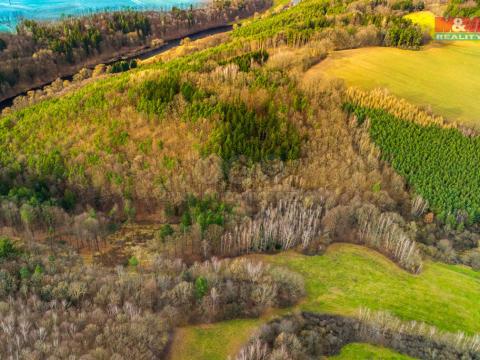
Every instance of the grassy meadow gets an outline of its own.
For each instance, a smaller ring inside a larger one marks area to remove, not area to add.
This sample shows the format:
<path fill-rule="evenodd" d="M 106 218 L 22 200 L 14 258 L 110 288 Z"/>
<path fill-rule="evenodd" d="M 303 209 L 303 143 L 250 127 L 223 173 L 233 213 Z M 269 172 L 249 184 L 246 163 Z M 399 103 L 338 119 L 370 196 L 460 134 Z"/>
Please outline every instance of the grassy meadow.
<path fill-rule="evenodd" d="M 349 315 L 355 315 L 360 308 L 364 307 L 374 310 L 385 310 L 402 319 L 422 321 L 449 332 L 463 331 L 469 334 L 480 332 L 480 310 L 477 305 L 480 294 L 480 274 L 462 266 L 454 266 L 437 263 L 426 263 L 424 271 L 419 275 L 412 275 L 399 268 L 388 259 L 376 252 L 360 246 L 344 244 L 333 244 L 323 256 L 306 256 L 292 252 L 288 252 L 275 255 L 259 255 L 255 257 L 272 264 L 284 266 L 299 273 L 304 276 L 307 296 L 302 303 L 290 311 L 301 310 Z M 236 352 L 243 341 L 261 324 L 262 320 L 234 320 L 207 325 L 191 326 L 178 330 L 174 338 L 171 360 L 182 359 L 223 359 Z M 408 359 L 404 357 L 387 356 L 384 349 L 357 343 L 346 348 L 336 359 L 351 359 L 350 354 L 355 353 L 359 355 L 358 359 Z M 275 314 L 268 314 L 262 321 L 266 321 Z"/>
<path fill-rule="evenodd" d="M 255 330 L 262 323 L 262 319 L 242 319 L 238 320 L 232 320 L 219 323 L 186 327 L 177 329 L 174 338 L 172 345 L 172 349 L 169 354 L 169 360 L 203 359 L 207 360 L 223 360 L 240 350 L 241 346 L 248 341 L 250 336 Z"/>
<path fill-rule="evenodd" d="M 374 47 L 334 52 L 328 59 L 310 70 L 311 74 L 319 71 L 328 75 L 344 79 L 348 85 L 358 86 L 366 89 L 381 88 L 386 88 L 393 94 L 420 106 L 427 108 L 444 117 L 473 127 L 480 128 L 480 104 L 477 100 L 475 91 L 480 80 L 480 72 L 478 72 L 478 59 L 480 55 L 480 47 L 474 42 L 437 43 L 426 46 L 423 50 L 411 51 L 394 48 Z"/>
<path fill-rule="evenodd" d="M 328 358 L 331 360 L 340 360 L 365 359 L 372 360 L 408 360 L 412 359 L 411 357 L 397 353 L 389 349 L 384 348 L 375 346 L 368 344 L 357 343 L 353 343 L 344 347 L 339 355 L 334 356 Z"/>

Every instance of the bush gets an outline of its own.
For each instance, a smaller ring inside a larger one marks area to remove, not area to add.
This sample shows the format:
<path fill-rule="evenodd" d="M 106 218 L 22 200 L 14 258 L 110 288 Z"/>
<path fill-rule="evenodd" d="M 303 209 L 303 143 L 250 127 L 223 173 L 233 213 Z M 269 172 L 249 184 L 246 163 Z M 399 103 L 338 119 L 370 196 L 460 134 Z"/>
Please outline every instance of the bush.
<path fill-rule="evenodd" d="M 8 238 L 0 238 L 0 259 L 6 259 L 14 256 L 18 254 L 19 252 Z"/>
<path fill-rule="evenodd" d="M 159 236 L 162 241 L 165 241 L 166 238 L 174 234 L 174 230 L 169 223 L 164 225 L 163 224 L 159 231 Z"/>
<path fill-rule="evenodd" d="M 207 294 L 208 290 L 208 282 L 206 278 L 202 277 L 198 277 L 195 281 L 195 295 L 197 299 L 201 299 Z"/>
<path fill-rule="evenodd" d="M 132 256 L 128 261 L 129 266 L 133 267 L 137 267 L 139 264 L 139 260 L 134 256 Z"/>
<path fill-rule="evenodd" d="M 410 20 L 402 18 L 396 18 L 388 25 L 386 36 L 384 41 L 386 46 L 396 47 L 417 49 L 421 45 L 423 37 L 422 31 L 420 27 L 413 24 Z"/>
<path fill-rule="evenodd" d="M 28 267 L 24 266 L 20 268 L 19 273 L 21 279 L 24 280 L 28 280 L 30 278 L 30 274 L 31 275 L 29 270 Z"/>

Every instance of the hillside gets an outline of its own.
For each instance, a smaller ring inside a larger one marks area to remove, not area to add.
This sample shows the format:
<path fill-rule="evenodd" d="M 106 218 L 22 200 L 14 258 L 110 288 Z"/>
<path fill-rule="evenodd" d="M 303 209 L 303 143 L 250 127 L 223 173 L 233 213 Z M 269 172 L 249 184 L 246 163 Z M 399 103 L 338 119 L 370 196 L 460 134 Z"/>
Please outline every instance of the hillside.
<path fill-rule="evenodd" d="M 366 48 L 337 52 L 326 61 L 310 71 L 320 71 L 346 80 L 349 85 L 359 86 L 366 89 L 385 88 L 394 94 L 422 107 L 430 109 L 435 113 L 453 121 L 467 125 L 477 129 L 480 116 L 480 109 L 474 93 L 475 85 L 478 81 L 478 73 L 475 69 L 476 60 L 479 54 L 478 48 L 474 42 L 459 42 L 445 44 L 435 43 L 417 52 L 405 52 L 401 50 L 388 48 Z"/>
<path fill-rule="evenodd" d="M 290 3 L 280 0 L 266 11 L 237 22 L 231 31 L 194 41 L 184 37 L 179 45 L 144 61 L 123 61 L 78 72 L 70 81 L 58 80 L 13 102 L 0 117 L 0 359 L 218 359 L 255 360 L 292 359 L 480 359 L 478 296 L 480 292 L 480 172 L 479 145 L 475 121 L 475 102 L 464 95 L 473 94 L 475 45 L 429 44 L 424 10 L 439 5 L 407 0 L 387 2 L 306 0 Z M 250 12 L 258 3 L 212 3 L 227 12 L 216 20 L 227 23 L 231 14 Z M 68 23 L 52 23 L 54 31 L 69 33 Z M 445 70 L 444 80 L 434 80 L 435 65 Z M 391 89 L 391 93 L 372 88 L 376 81 Z M 445 8 L 449 12 L 465 9 L 454 2 Z M 127 12 L 137 20 L 153 14 Z M 344 75 L 359 80 L 354 88 Z M 453 91 L 442 93 L 448 79 Z M 456 69 L 449 65 L 452 59 L 462 64 Z M 93 22 L 87 28 L 105 32 Z M 414 95 L 414 87 L 421 89 L 423 97 Z M 125 15 L 113 12 L 104 20 Z M 451 113 L 453 104 L 462 109 Z"/>
<path fill-rule="evenodd" d="M 343 244 L 334 244 L 324 255 L 311 257 L 294 253 L 260 256 L 263 261 L 287 268 L 301 274 L 305 280 L 306 298 L 296 307 L 288 311 L 302 310 L 322 313 L 327 312 L 345 315 L 356 315 L 361 308 L 366 308 L 376 311 L 386 311 L 403 320 L 414 320 L 426 323 L 444 331 L 474 334 L 479 332 L 478 319 L 479 313 L 475 304 L 480 292 L 480 274 L 460 266 L 452 266 L 436 263 L 428 263 L 420 276 L 414 276 L 402 270 L 379 254 L 361 247 Z M 261 325 L 261 321 L 255 320 L 235 321 L 212 325 L 182 328 L 174 340 L 171 359 L 222 359 L 238 351 L 238 339 L 244 339 Z M 381 358 L 381 350 L 370 349 L 361 345 L 355 345 L 356 350 L 361 349 L 367 354 L 361 359 L 367 359 L 369 350 Z M 215 340 L 218 336 L 222 336 L 221 344 Z M 273 315 L 268 315 L 263 322 Z"/>

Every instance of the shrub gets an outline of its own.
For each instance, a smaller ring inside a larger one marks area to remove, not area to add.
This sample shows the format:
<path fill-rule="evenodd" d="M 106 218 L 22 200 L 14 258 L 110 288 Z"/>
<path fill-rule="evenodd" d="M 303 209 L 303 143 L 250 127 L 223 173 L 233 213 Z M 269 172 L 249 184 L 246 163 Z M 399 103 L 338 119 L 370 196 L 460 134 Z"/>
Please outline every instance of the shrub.
<path fill-rule="evenodd" d="M 174 234 L 174 230 L 169 223 L 164 225 L 163 224 L 159 231 L 159 236 L 162 241 L 165 241 L 166 238 Z"/>
<path fill-rule="evenodd" d="M 26 280 L 30 278 L 30 274 L 31 275 L 29 270 L 28 267 L 24 266 L 20 268 L 19 273 L 20 277 L 22 280 Z"/>
<path fill-rule="evenodd" d="M 16 280 L 8 271 L 0 269 L 0 297 L 5 298 L 10 295 L 17 289 L 16 284 Z"/>
<path fill-rule="evenodd" d="M 129 266 L 133 267 L 137 267 L 139 264 L 139 260 L 134 256 L 133 256 L 129 258 L 128 262 Z"/>
<path fill-rule="evenodd" d="M 18 254 L 19 252 L 15 247 L 9 238 L 0 238 L 0 259 L 6 259 L 14 256 Z"/>
<path fill-rule="evenodd" d="M 207 294 L 208 290 L 208 282 L 206 278 L 202 277 L 198 277 L 195 281 L 195 295 L 197 299 L 201 299 Z"/>
<path fill-rule="evenodd" d="M 184 232 L 188 231 L 188 230 L 192 224 L 192 220 L 191 216 L 190 211 L 186 210 L 182 215 L 180 225 L 181 230 Z"/>
<path fill-rule="evenodd" d="M 476 252 L 471 254 L 469 263 L 471 267 L 475 270 L 480 271 L 480 252 Z"/>
<path fill-rule="evenodd" d="M 385 45 L 388 46 L 406 48 L 411 48 L 415 49 L 419 47 L 422 43 L 423 35 L 420 27 L 413 24 L 410 20 L 403 18 L 395 18 L 388 27 L 385 39 Z"/>
<path fill-rule="evenodd" d="M 41 265 L 37 264 L 34 270 L 34 274 L 32 275 L 39 277 L 37 276 L 41 276 L 43 273 L 43 269 Z"/>

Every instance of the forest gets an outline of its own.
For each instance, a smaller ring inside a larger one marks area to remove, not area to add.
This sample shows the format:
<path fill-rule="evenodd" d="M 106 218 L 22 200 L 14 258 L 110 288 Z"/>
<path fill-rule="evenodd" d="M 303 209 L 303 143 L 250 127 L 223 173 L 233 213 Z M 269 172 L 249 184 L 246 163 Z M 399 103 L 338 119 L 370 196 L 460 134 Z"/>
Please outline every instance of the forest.
<path fill-rule="evenodd" d="M 18 98 L 0 115 L 0 359 L 205 359 L 228 358 L 241 360 L 306 359 L 342 354 L 348 346 L 373 347 L 378 354 L 389 351 L 421 359 L 480 359 L 478 310 L 480 254 L 477 132 L 380 90 L 360 90 L 315 69 L 335 51 L 372 46 L 393 47 L 413 53 L 428 45 L 429 32 L 403 16 L 430 7 L 430 3 L 401 1 L 304 0 L 296 4 L 285 2 L 213 3 L 216 12 L 200 15 L 178 10 L 163 15 L 163 31 L 156 14 L 131 12 L 96 15 L 49 25 L 23 21 L 17 35 L 79 69 L 70 81 L 58 80 Z M 85 69 L 77 54 L 88 57 L 133 35 L 132 49 L 173 29 L 237 19 L 232 31 L 193 41 L 186 37 L 178 46 L 147 60 L 124 60 Z M 1 55 L 12 50 L 8 37 Z"/>
<path fill-rule="evenodd" d="M 411 122 L 396 118 L 384 111 L 358 107 L 351 104 L 346 104 L 346 109 L 357 117 L 357 121 L 361 124 L 367 120 L 370 134 L 374 142 L 382 151 L 382 157 L 390 163 L 412 186 L 417 193 L 427 200 L 440 219 L 453 227 L 458 227 L 462 228 L 466 225 L 477 223 L 479 219 L 479 201 L 476 195 L 476 190 L 480 184 L 476 167 L 478 163 L 478 137 L 465 137 L 458 129 L 446 129 L 433 125 L 425 127 Z"/>
<path fill-rule="evenodd" d="M 218 1 L 200 8 L 182 10 L 175 8 L 169 12 L 136 12 L 131 10 L 109 13 L 108 12 L 79 17 L 67 18 L 57 22 L 42 22 L 26 19 L 18 24 L 16 34 L 0 33 L 0 60 L 2 64 L 0 71 L 0 101 L 53 81 L 58 78 L 70 76 L 85 67 L 92 67 L 97 64 L 130 55 L 161 46 L 165 42 L 226 24 L 238 18 L 249 16 L 268 7 L 270 2 L 254 1 L 246 2 L 230 2 Z"/>

